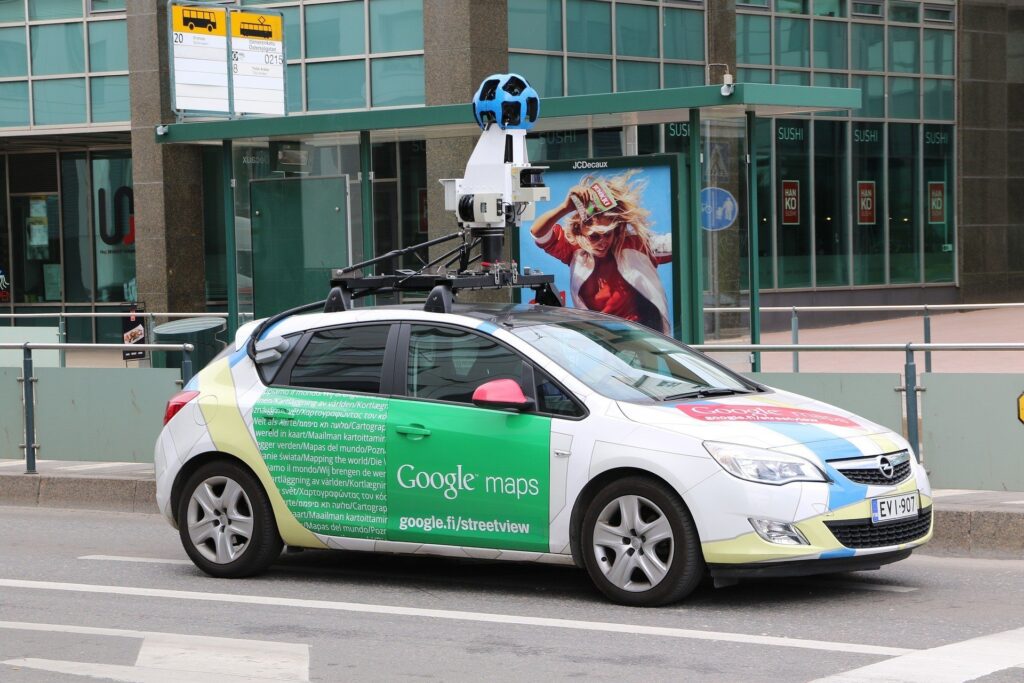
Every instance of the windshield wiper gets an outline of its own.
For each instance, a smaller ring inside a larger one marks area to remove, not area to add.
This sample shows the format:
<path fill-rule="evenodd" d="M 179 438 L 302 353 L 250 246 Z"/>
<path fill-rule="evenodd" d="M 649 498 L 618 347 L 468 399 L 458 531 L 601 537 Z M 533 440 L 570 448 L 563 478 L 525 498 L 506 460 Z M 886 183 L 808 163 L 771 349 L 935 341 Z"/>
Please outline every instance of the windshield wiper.
<path fill-rule="evenodd" d="M 666 396 L 663 400 L 667 401 L 691 398 L 706 398 L 710 397 L 735 395 L 752 393 L 747 390 L 741 390 L 726 388 L 704 387 L 692 391 Z"/>

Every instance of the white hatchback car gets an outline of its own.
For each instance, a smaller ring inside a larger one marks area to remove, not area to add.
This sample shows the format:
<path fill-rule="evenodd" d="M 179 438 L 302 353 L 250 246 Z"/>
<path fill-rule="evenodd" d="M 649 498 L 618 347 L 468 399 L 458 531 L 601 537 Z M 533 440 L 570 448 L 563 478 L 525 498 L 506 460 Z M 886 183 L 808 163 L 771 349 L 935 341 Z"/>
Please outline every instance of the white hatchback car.
<path fill-rule="evenodd" d="M 902 436 L 840 409 L 747 380 L 672 339 L 620 319 L 579 310 L 525 305 L 457 305 L 452 313 L 433 313 L 402 306 L 288 316 L 251 341 L 256 323 L 241 328 L 234 343 L 170 401 L 155 453 L 158 503 L 196 565 L 213 576 L 247 576 L 266 570 L 287 546 L 577 564 L 611 600 L 628 605 L 662 605 L 686 597 L 709 571 L 718 585 L 744 577 L 788 576 L 876 568 L 905 557 L 932 537 L 931 490 L 924 470 Z"/>

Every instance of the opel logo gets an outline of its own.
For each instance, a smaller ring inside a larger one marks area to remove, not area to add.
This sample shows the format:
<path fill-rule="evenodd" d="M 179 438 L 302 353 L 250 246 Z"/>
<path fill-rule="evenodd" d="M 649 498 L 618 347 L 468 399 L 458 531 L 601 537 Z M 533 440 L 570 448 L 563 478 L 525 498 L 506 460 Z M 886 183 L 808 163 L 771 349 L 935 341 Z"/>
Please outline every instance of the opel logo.
<path fill-rule="evenodd" d="M 884 456 L 879 458 L 878 465 L 883 476 L 887 479 L 892 479 L 895 473 L 895 468 L 888 458 Z"/>

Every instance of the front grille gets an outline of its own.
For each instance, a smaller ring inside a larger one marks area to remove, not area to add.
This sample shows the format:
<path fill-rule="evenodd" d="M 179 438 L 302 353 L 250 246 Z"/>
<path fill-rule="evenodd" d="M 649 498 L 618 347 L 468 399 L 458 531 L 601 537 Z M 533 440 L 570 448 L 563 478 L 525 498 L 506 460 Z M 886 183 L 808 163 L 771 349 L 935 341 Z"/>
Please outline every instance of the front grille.
<path fill-rule="evenodd" d="M 896 545 L 909 542 L 925 536 L 930 529 L 932 517 L 932 507 L 921 509 L 916 518 L 878 525 L 872 524 L 870 519 L 866 519 L 825 522 L 826 525 L 840 543 L 845 547 L 859 549 Z"/>
<path fill-rule="evenodd" d="M 908 478 L 911 472 L 911 468 L 909 460 L 894 466 L 894 471 L 892 477 L 886 477 L 879 468 L 865 469 L 838 469 L 843 476 L 856 483 L 870 485 L 877 485 L 886 486 L 898 484 Z"/>

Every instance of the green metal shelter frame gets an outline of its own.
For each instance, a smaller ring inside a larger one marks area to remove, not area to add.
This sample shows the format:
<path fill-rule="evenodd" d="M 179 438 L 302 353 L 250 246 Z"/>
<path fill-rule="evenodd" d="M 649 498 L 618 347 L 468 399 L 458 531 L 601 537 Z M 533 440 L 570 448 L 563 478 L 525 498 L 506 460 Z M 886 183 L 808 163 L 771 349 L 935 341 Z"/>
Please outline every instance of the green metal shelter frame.
<path fill-rule="evenodd" d="M 362 214 L 363 258 L 372 258 L 373 231 L 372 182 L 369 172 L 372 142 L 474 136 L 478 133 L 469 103 L 463 104 L 293 116 L 177 123 L 156 127 L 156 142 L 166 144 L 222 142 L 223 155 L 229 310 L 229 327 L 232 333 L 238 317 L 237 268 L 235 261 L 232 142 L 238 139 L 350 134 L 358 136 L 360 151 L 360 187 L 364 210 Z M 746 182 L 750 188 L 756 187 L 756 155 L 754 151 L 754 123 L 758 117 L 772 117 L 860 108 L 862 95 L 859 89 L 753 84 L 736 84 L 730 95 L 723 95 L 719 85 L 543 99 L 535 132 L 569 129 L 603 128 L 689 121 L 690 131 L 700 131 L 702 120 L 746 120 Z M 688 230 L 689 243 L 680 245 L 680 294 L 684 312 L 684 328 L 692 331 L 690 343 L 700 343 L 703 337 L 700 230 Z M 751 342 L 760 342 L 756 220 L 757 192 L 748 193 Z M 699 198 L 702 184 L 700 136 L 690 147 L 689 198 Z M 691 200 L 688 207 L 680 207 L 679 217 L 686 216 L 691 225 L 700 225 L 700 202 Z"/>

